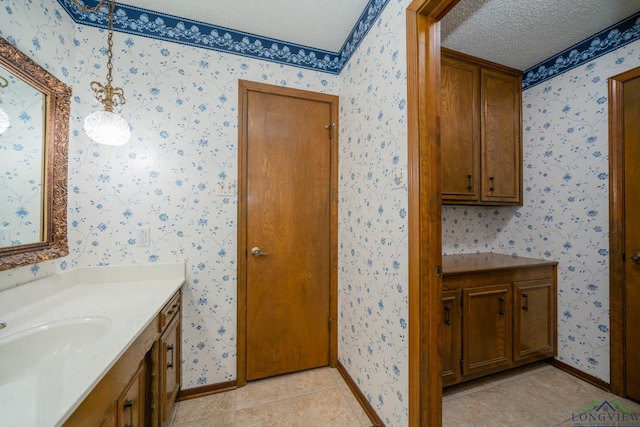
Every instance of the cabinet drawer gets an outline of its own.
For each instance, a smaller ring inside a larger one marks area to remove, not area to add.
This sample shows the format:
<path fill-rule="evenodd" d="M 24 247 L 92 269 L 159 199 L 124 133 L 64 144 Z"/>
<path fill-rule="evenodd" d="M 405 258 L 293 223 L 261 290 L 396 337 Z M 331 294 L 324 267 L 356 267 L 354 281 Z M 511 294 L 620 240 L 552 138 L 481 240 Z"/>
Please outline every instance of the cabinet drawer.
<path fill-rule="evenodd" d="M 162 309 L 159 318 L 159 331 L 162 332 L 172 319 L 178 314 L 180 310 L 181 300 L 181 295 L 178 291 Z"/>

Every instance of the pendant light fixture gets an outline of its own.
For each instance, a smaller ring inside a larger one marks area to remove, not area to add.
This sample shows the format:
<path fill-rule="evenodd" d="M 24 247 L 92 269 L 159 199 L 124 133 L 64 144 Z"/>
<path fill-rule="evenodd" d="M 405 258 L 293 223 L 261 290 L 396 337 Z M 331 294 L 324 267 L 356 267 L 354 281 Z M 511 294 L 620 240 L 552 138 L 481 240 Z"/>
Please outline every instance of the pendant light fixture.
<path fill-rule="evenodd" d="M 92 81 L 90 85 L 98 102 L 103 103 L 104 109 L 92 112 L 84 119 L 84 129 L 89 138 L 95 142 L 102 144 L 117 146 L 125 144 L 130 139 L 130 129 L 126 120 L 116 112 L 126 101 L 122 87 L 112 87 L 113 29 L 113 21 L 115 6 L 115 0 L 102 0 L 93 8 L 89 8 L 83 5 L 79 4 L 77 0 L 72 2 L 80 9 L 86 12 L 97 13 L 105 3 L 108 3 L 108 28 L 107 51 L 107 84 L 103 85 L 96 81 Z"/>
<path fill-rule="evenodd" d="M 10 124 L 9 116 L 1 106 L 3 101 L 3 94 L 4 90 L 9 84 L 8 80 L 0 76 L 0 134 L 2 134 L 9 128 Z"/>

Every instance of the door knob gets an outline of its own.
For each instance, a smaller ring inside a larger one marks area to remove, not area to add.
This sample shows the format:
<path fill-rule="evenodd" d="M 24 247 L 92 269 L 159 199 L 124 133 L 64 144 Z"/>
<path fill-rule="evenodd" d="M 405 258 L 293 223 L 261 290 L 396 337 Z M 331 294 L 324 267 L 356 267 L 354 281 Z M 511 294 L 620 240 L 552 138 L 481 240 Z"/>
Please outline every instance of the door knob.
<path fill-rule="evenodd" d="M 636 264 L 640 264 L 640 252 L 638 252 L 631 256 L 632 261 L 636 263 Z"/>
<path fill-rule="evenodd" d="M 257 257 L 264 256 L 268 255 L 268 252 L 262 250 L 258 247 L 253 247 L 251 250 L 251 255 L 257 258 Z"/>

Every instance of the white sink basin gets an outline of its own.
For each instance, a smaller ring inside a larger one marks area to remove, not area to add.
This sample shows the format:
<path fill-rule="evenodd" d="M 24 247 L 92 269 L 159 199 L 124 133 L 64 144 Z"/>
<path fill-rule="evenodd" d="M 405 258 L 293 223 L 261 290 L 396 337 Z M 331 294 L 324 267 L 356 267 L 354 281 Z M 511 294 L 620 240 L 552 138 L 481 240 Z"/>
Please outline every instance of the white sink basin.
<path fill-rule="evenodd" d="M 39 325 L 14 333 L 6 337 L 0 332 L 0 383 L 6 383 L 17 379 L 38 370 L 44 364 L 50 363 L 83 352 L 87 347 L 96 342 L 106 333 L 111 323 L 107 317 L 90 317 L 72 318 Z"/>
<path fill-rule="evenodd" d="M 0 330 L 0 427 L 61 427 L 142 331 L 151 324 L 163 306 L 185 281 L 185 263 L 166 264 L 96 267 L 88 267 L 69 270 L 0 292 L 0 319 L 7 322 L 6 328 Z"/>

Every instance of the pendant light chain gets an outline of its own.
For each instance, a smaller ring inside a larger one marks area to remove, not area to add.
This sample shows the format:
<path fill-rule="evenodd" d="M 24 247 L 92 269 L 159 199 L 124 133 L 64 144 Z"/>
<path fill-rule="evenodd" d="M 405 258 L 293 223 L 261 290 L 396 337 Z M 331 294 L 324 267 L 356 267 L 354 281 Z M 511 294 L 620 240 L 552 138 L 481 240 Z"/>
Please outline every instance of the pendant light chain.
<path fill-rule="evenodd" d="M 100 0 L 98 4 L 92 8 L 86 6 L 78 3 L 78 0 L 72 0 L 74 4 L 81 10 L 88 13 L 98 13 L 106 1 L 109 7 L 108 16 L 107 60 L 107 81 L 105 86 L 96 81 L 91 81 L 90 86 L 94 93 L 97 100 L 101 102 L 104 106 L 105 111 L 113 112 L 114 107 L 125 104 L 126 100 L 123 89 L 119 87 L 113 87 L 112 84 L 113 79 L 112 75 L 113 67 L 112 63 L 113 57 L 113 25 L 115 6 L 115 0 Z"/>
<path fill-rule="evenodd" d="M 110 8 L 108 16 L 108 36 L 107 43 L 108 47 L 107 58 L 108 56 L 107 67 L 108 72 L 107 75 L 107 86 L 111 86 L 112 80 L 112 71 L 113 67 L 112 62 L 113 55 L 112 51 L 113 45 L 113 18 L 115 7 L 115 0 L 110 0 Z"/>
<path fill-rule="evenodd" d="M 74 5 L 79 9 L 84 12 L 89 13 L 98 13 L 103 5 L 105 0 L 100 0 L 99 2 L 95 7 L 91 8 L 79 3 L 77 0 L 72 0 Z"/>

